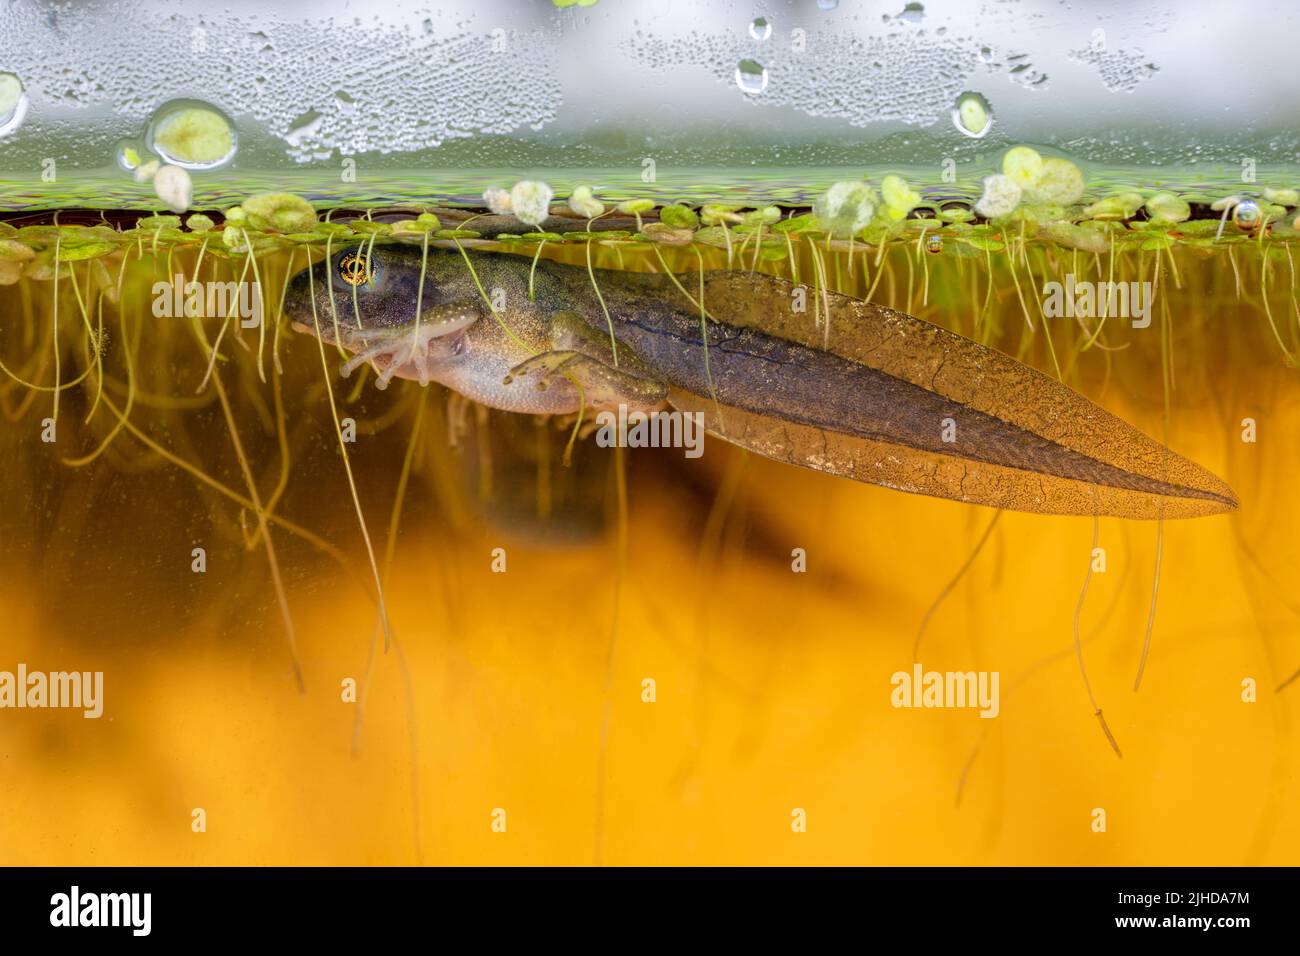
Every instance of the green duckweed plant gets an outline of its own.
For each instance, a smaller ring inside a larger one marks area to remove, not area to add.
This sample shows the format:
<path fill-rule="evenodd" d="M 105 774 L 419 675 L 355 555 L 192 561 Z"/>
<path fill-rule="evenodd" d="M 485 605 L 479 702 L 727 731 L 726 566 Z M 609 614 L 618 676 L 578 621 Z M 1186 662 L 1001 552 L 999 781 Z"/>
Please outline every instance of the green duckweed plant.
<path fill-rule="evenodd" d="M 1055 262 L 1067 257 L 1153 253 L 1171 269 L 1173 250 L 1210 254 L 1217 248 L 1244 249 L 1248 245 L 1292 274 L 1293 245 L 1300 235 L 1300 190 L 1282 183 L 1263 187 L 1254 195 L 1208 196 L 1168 189 L 1088 191 L 1082 170 L 1069 160 L 1017 145 L 1002 155 L 999 172 L 985 178 L 983 194 L 974 203 L 929 198 L 899 175 L 834 183 L 807 209 L 715 203 L 658 205 L 649 198 L 602 202 L 590 186 L 579 186 L 559 205 L 546 182 L 526 181 L 484 192 L 490 212 L 513 216 L 524 230 L 486 233 L 473 228 L 477 216 L 460 214 L 448 229 L 431 206 L 375 218 L 371 214 L 343 219 L 290 192 L 260 192 L 219 213 L 145 215 L 128 228 L 99 225 L 0 225 L 0 285 L 73 277 L 77 263 L 86 263 L 82 281 L 93 291 L 115 292 L 113 274 L 128 249 L 141 256 L 190 251 L 258 273 L 258 258 L 305 249 L 307 259 L 357 245 L 415 243 L 424 249 L 488 247 L 541 258 L 576 248 L 595 279 L 593 252 L 614 256 L 614 267 L 635 267 L 639 258 L 657 268 L 680 270 L 683 254 L 699 264 L 725 254 L 725 268 L 785 268 L 795 282 L 810 282 L 818 293 L 836 286 L 835 273 L 862 269 L 871 295 L 885 276 L 880 266 L 895 251 L 921 272 L 922 303 L 928 298 L 929 256 L 982 260 L 988 269 L 999 256 L 1017 279 L 1019 269 L 1031 274 L 1030 250 Z"/>

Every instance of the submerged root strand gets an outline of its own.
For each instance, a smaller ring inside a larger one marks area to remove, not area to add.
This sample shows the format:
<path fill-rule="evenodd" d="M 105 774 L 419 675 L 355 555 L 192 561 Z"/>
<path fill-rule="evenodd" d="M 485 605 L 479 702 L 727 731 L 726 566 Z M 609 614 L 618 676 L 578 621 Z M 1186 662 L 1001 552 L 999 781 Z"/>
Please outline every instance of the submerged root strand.
<path fill-rule="evenodd" d="M 1089 702 L 1106 738 L 1117 757 L 1122 758 L 1122 752 L 1103 715 L 1102 711 L 1095 698 L 1085 667 L 1080 636 L 1080 621 L 1083 608 L 1093 573 L 1093 557 L 1099 542 L 1099 514 L 1094 508 L 1094 522 L 1092 542 L 1088 557 L 1088 567 L 1074 615 L 1073 629 L 1074 645 L 1082 679 Z M 1092 486 L 1093 501 L 1096 502 L 1096 487 Z"/>

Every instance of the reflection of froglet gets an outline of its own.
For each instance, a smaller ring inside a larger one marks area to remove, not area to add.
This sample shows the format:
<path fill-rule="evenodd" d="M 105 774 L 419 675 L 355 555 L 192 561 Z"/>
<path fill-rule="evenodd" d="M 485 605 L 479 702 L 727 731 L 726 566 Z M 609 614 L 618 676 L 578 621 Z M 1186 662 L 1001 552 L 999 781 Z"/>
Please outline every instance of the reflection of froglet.
<path fill-rule="evenodd" d="M 393 376 L 440 383 L 482 404 L 510 411 L 558 415 L 626 406 L 649 411 L 666 403 L 680 410 L 703 412 L 708 432 L 768 457 L 893 488 L 1021 511 L 1145 518 L 1198 516 L 1230 511 L 1238 504 L 1231 489 L 1211 473 L 1174 453 L 1070 389 L 1004 354 L 916 318 L 851 297 L 826 292 L 830 329 L 792 307 L 794 286 L 781 278 L 744 272 L 705 272 L 702 318 L 698 274 L 683 275 L 679 285 L 666 276 L 596 270 L 596 280 L 607 306 L 615 343 L 586 269 L 539 260 L 529 298 L 530 259 L 505 253 L 473 253 L 473 274 L 459 252 L 430 249 L 422 287 L 420 249 L 389 247 L 341 252 L 294 277 L 285 304 L 295 326 L 355 353 L 345 372 L 369 361 L 385 385 Z"/>

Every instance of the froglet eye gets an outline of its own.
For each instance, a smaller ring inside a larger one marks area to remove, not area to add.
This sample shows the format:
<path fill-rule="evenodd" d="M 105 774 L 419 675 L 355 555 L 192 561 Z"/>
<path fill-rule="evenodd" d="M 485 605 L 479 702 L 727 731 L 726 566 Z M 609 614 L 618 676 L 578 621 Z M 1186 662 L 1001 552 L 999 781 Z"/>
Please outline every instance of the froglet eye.
<path fill-rule="evenodd" d="M 381 259 L 372 252 L 358 248 L 340 253 L 335 259 L 332 271 L 332 280 L 335 288 L 341 291 L 350 291 L 355 289 L 359 292 L 376 285 L 383 271 Z"/>

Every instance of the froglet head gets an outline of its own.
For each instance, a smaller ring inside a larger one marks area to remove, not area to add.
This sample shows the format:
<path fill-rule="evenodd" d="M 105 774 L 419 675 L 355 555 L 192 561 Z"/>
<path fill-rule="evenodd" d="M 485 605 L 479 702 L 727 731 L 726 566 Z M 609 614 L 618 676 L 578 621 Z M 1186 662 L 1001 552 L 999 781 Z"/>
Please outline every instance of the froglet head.
<path fill-rule="evenodd" d="M 343 368 L 344 375 L 365 362 L 375 362 L 381 371 L 381 385 L 394 375 L 429 381 L 439 364 L 453 359 L 464 344 L 464 331 L 488 314 L 464 267 L 457 268 L 458 257 L 441 250 L 429 250 L 425 257 L 420 249 L 401 246 L 373 246 L 365 243 L 341 249 L 292 278 L 285 295 L 285 312 L 296 330 L 318 336 L 327 343 L 337 342 L 356 357 Z"/>
<path fill-rule="evenodd" d="M 290 282 L 285 299 L 285 313 L 303 331 L 313 331 L 317 321 L 324 336 L 332 341 L 336 324 L 346 346 L 349 333 L 377 330 L 407 330 L 415 324 L 418 302 L 421 324 L 439 325 L 458 324 L 461 328 L 483 314 L 475 305 L 481 300 L 463 268 L 456 269 L 453 255 L 441 250 L 429 250 L 423 269 L 421 249 L 404 246 L 370 246 L 366 243 L 333 251 L 330 257 L 298 273 Z"/>

